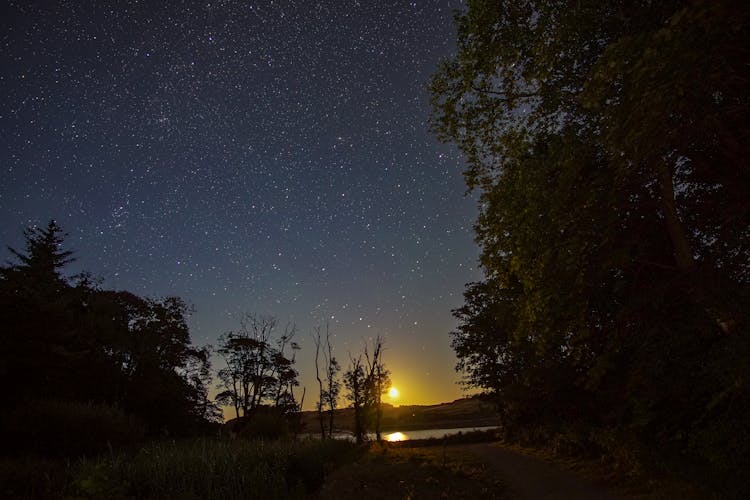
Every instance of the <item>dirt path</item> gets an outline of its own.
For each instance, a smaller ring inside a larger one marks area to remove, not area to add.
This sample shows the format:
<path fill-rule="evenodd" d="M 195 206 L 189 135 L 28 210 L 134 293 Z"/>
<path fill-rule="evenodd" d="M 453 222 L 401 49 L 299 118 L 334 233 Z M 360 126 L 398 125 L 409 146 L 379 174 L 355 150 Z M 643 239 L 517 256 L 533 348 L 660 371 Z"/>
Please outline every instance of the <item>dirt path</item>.
<path fill-rule="evenodd" d="M 499 443 L 480 443 L 482 444 L 460 445 L 471 453 L 479 457 L 490 467 L 494 468 L 503 482 L 512 490 L 512 497 L 530 500 L 553 499 L 572 500 L 576 499 L 607 500 L 621 498 L 608 491 L 603 487 L 578 476 L 574 473 L 560 468 L 543 460 L 526 455 L 503 446 Z"/>

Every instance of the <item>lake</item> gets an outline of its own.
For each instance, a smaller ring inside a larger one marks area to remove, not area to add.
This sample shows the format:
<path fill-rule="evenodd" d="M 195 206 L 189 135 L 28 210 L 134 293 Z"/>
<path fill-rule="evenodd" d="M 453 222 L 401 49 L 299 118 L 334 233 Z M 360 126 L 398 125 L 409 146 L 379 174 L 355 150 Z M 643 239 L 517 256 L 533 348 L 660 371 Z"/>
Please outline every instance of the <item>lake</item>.
<path fill-rule="evenodd" d="M 383 439 L 392 442 L 409 440 L 426 439 L 441 438 L 447 435 L 454 435 L 460 433 L 464 433 L 476 431 L 485 431 L 498 428 L 496 426 L 486 426 L 482 427 L 445 428 L 435 429 L 416 430 L 405 432 L 396 432 L 382 433 Z M 375 435 L 371 433 L 367 435 L 370 439 L 374 439 Z"/>
<path fill-rule="evenodd" d="M 496 429 L 497 426 L 478 426 L 473 427 L 451 428 L 443 428 L 414 430 L 403 432 L 398 431 L 392 432 L 381 432 L 383 440 L 393 442 L 422 439 L 428 439 L 441 438 L 447 435 L 452 435 L 476 431 L 484 431 Z M 336 439 L 353 439 L 353 435 L 348 432 L 335 432 L 332 436 Z M 307 433 L 299 437 L 319 437 L 319 434 Z M 375 440 L 375 433 L 367 433 L 368 440 Z"/>

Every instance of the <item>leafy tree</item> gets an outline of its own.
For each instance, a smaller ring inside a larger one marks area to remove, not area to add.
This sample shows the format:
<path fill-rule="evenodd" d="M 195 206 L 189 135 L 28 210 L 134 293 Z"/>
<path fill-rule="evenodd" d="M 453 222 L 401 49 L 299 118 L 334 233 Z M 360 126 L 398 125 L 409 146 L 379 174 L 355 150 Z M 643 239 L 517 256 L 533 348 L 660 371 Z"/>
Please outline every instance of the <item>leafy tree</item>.
<path fill-rule="evenodd" d="M 66 402 L 90 402 L 100 405 L 117 407 L 147 423 L 150 431 L 186 432 L 214 417 L 215 408 L 208 399 L 206 385 L 210 379 L 207 349 L 192 346 L 186 322 L 187 306 L 178 298 L 168 298 L 160 301 L 140 298 L 130 293 L 101 290 L 86 272 L 72 279 L 63 274 L 63 267 L 72 261 L 72 252 L 63 248 L 64 233 L 53 221 L 45 229 L 33 228 L 26 231 L 26 252 L 11 251 L 19 262 L 0 269 L 0 306 L 4 327 L 1 334 L 0 371 L 2 376 L 3 408 L 19 410 L 38 401 L 59 401 L 63 409 Z"/>
<path fill-rule="evenodd" d="M 346 396 L 351 403 L 354 410 L 355 426 L 355 439 L 357 443 L 362 443 L 365 439 L 367 430 L 371 429 L 376 433 L 376 440 L 381 441 L 380 424 L 382 415 L 381 398 L 390 384 L 390 374 L 383 361 L 383 350 L 384 340 L 379 336 L 373 341 L 372 352 L 366 345 L 363 353 L 355 357 L 350 354 L 350 365 L 343 377 L 344 385 L 348 392 Z"/>
<path fill-rule="evenodd" d="M 354 413 L 354 434 L 357 445 L 364 442 L 366 432 L 365 409 L 367 402 L 367 383 L 364 365 L 361 354 L 355 358 L 350 353 L 350 365 L 343 375 L 343 380 L 344 386 L 347 390 L 346 396 L 352 406 Z"/>
<path fill-rule="evenodd" d="M 299 345 L 293 341 L 296 330 L 293 325 L 277 340 L 277 348 L 272 357 L 273 370 L 276 381 L 276 385 L 274 399 L 274 407 L 279 408 L 285 413 L 298 412 L 301 407 L 301 402 L 298 404 L 294 395 L 294 388 L 299 386 L 298 373 L 294 367 L 296 360 L 296 351 L 300 349 Z M 287 357 L 287 348 L 291 349 L 291 357 Z"/>
<path fill-rule="evenodd" d="M 454 312 L 461 322 L 452 339 L 467 383 L 496 393 L 509 426 L 578 429 L 613 429 L 627 440 L 660 440 L 664 450 L 694 453 L 726 468 L 735 467 L 731 452 L 719 458 L 707 443 L 725 440 L 749 407 L 746 371 L 729 352 L 748 352 L 746 311 L 749 303 L 750 228 L 748 157 L 750 142 L 750 98 L 746 91 L 750 68 L 746 63 L 750 50 L 749 5 L 731 0 L 704 0 L 652 2 L 579 1 L 575 2 L 469 0 L 465 11 L 457 15 L 458 54 L 444 63 L 432 81 L 433 128 L 441 139 L 456 143 L 467 159 L 466 184 L 480 192 L 480 213 L 475 227 L 486 281 L 468 286 L 465 306 Z M 724 365 L 722 374 L 706 367 Z"/>
<path fill-rule="evenodd" d="M 459 56 L 446 62 L 432 84 L 436 130 L 443 139 L 455 141 L 468 156 L 468 186 L 487 189 L 501 183 L 506 170 L 552 136 L 567 137 L 562 147 L 575 153 L 572 158 L 596 158 L 600 166 L 590 180 L 605 189 L 615 184 L 624 196 L 607 209 L 637 197 L 641 216 L 659 220 L 660 231 L 652 238 L 669 238 L 671 256 L 661 256 L 650 264 L 670 267 L 683 277 L 680 290 L 727 331 L 739 321 L 739 307 L 717 297 L 731 277 L 744 277 L 748 256 L 748 212 L 743 201 L 748 191 L 745 155 L 750 129 L 735 120 L 747 112 L 747 96 L 742 84 L 748 72 L 745 62 L 748 8 L 732 1 L 638 2 L 626 10 L 617 2 L 579 2 L 572 8 L 560 2 L 499 2 L 478 0 L 469 3 L 469 10 L 459 18 Z M 616 217 L 604 229 L 623 218 Z M 720 252 L 726 243 L 732 250 Z"/>
<path fill-rule="evenodd" d="M 122 367 L 124 392 L 122 396 L 124 407 L 135 414 L 146 415 L 147 421 L 162 429 L 169 429 L 170 425 L 185 428 L 207 417 L 212 418 L 216 410 L 207 398 L 207 385 L 211 382 L 208 348 L 196 348 L 191 345 L 186 319 L 187 307 L 183 301 L 176 297 L 168 297 L 161 301 L 140 298 L 128 293 L 116 292 L 113 298 L 122 304 L 127 312 L 120 318 L 124 321 L 119 326 L 126 335 L 117 355 L 123 362 Z"/>
<path fill-rule="evenodd" d="M 230 404 L 234 407 L 237 418 L 248 415 L 265 402 L 269 402 L 278 407 L 283 406 L 291 410 L 295 408 L 293 390 L 298 384 L 297 378 L 298 374 L 294 366 L 294 353 L 290 359 L 284 352 L 290 346 L 293 352 L 300 348 L 292 340 L 296 332 L 295 325 L 288 325 L 282 335 L 277 339 L 273 338 L 277 323 L 276 318 L 249 314 L 242 320 L 241 331 L 227 333 L 219 338 L 220 345 L 218 352 L 227 365 L 217 372 L 221 383 L 219 387 L 224 389 L 217 397 L 218 404 Z"/>

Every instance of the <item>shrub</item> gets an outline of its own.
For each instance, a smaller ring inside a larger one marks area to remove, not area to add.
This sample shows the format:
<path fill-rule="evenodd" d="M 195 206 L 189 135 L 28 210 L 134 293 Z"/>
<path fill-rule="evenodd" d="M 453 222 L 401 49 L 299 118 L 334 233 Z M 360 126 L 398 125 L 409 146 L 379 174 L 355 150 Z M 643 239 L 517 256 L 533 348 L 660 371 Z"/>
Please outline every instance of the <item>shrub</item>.
<path fill-rule="evenodd" d="M 300 446 L 294 447 L 289 458 L 287 469 L 287 480 L 291 485 L 298 481 L 303 486 L 306 492 L 311 493 L 319 489 L 325 481 L 325 477 L 333 470 L 346 463 L 353 461 L 357 455 L 362 449 L 355 446 L 349 440 L 311 440 L 302 442 Z"/>
<path fill-rule="evenodd" d="M 237 433 L 240 437 L 254 439 L 270 439 L 272 440 L 290 437 L 290 428 L 288 418 L 279 408 L 265 407 L 255 408 L 251 415 L 242 418 L 235 428 Z"/>
<path fill-rule="evenodd" d="M 100 404 L 64 401 L 44 400 L 29 402 L 15 409 L 2 418 L 2 430 L 9 449 L 18 452 L 27 452 L 48 455 L 74 456 L 99 453 L 111 448 L 116 448 L 141 442 L 145 432 L 144 424 L 136 418 L 125 414 L 119 409 Z"/>

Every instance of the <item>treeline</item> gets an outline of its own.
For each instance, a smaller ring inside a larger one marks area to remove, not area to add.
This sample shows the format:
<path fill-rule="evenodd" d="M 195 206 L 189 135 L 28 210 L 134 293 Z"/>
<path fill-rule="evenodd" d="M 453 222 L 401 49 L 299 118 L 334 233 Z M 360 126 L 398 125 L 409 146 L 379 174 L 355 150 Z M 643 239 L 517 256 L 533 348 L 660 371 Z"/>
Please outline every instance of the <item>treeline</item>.
<path fill-rule="evenodd" d="M 455 143 L 467 157 L 466 183 L 480 194 L 480 212 L 475 227 L 485 279 L 467 286 L 464 306 L 453 312 L 460 322 L 451 339 L 468 384 L 496 395 L 508 434 L 572 449 L 601 450 L 624 467 L 635 468 L 646 463 L 677 464 L 680 470 L 710 470 L 718 481 L 742 479 L 750 452 L 750 346 L 747 316 L 750 306 L 750 95 L 747 91 L 750 80 L 750 3 L 730 0 L 529 2 L 472 0 L 457 18 L 458 54 L 444 63 L 432 81 L 433 128 L 443 140 Z"/>
<path fill-rule="evenodd" d="M 221 420 L 221 407 L 231 407 L 236 417 L 228 431 L 242 437 L 273 439 L 293 436 L 302 431 L 301 414 L 305 393 L 298 400 L 299 374 L 296 368 L 297 327 L 291 323 L 280 329 L 276 317 L 245 314 L 238 329 L 219 336 L 217 347 L 192 345 L 186 320 L 189 309 L 180 298 L 149 299 L 124 291 L 103 290 L 88 273 L 67 277 L 63 268 L 74 260 L 71 251 L 65 249 L 63 231 L 53 220 L 45 227 L 33 227 L 25 230 L 25 250 L 9 249 L 16 261 L 0 267 L 0 311 L 3 328 L 0 334 L 0 433 L 6 451 L 67 455 L 90 454 L 155 438 L 195 435 L 214 430 Z M 321 437 L 333 437 L 333 414 L 343 396 L 353 406 L 356 417 L 356 441 L 363 442 L 369 429 L 379 436 L 381 395 L 388 389 L 389 373 L 382 360 L 383 344 L 381 337 L 355 357 L 342 377 L 340 366 L 334 355 L 328 326 L 323 340 L 320 327 L 315 329 L 316 363 L 320 384 L 318 403 Z M 218 382 L 215 402 L 207 396 L 215 373 Z M 217 354 L 222 366 L 213 373 L 210 362 L 211 354 Z"/>
<path fill-rule="evenodd" d="M 12 448 L 41 451 L 84 452 L 122 443 L 137 441 L 145 436 L 164 435 L 176 436 L 196 432 L 218 419 L 218 409 L 207 396 L 211 379 L 208 348 L 193 346 L 186 323 L 187 305 L 176 296 L 158 300 L 140 297 L 125 291 L 102 290 L 86 273 L 70 278 L 62 273 L 64 266 L 73 260 L 71 252 L 63 249 L 63 232 L 53 220 L 45 227 L 26 230 L 26 247 L 24 251 L 11 250 L 17 261 L 0 268 L 0 312 L 2 324 L 0 356 L 0 408 L 3 439 Z"/>

